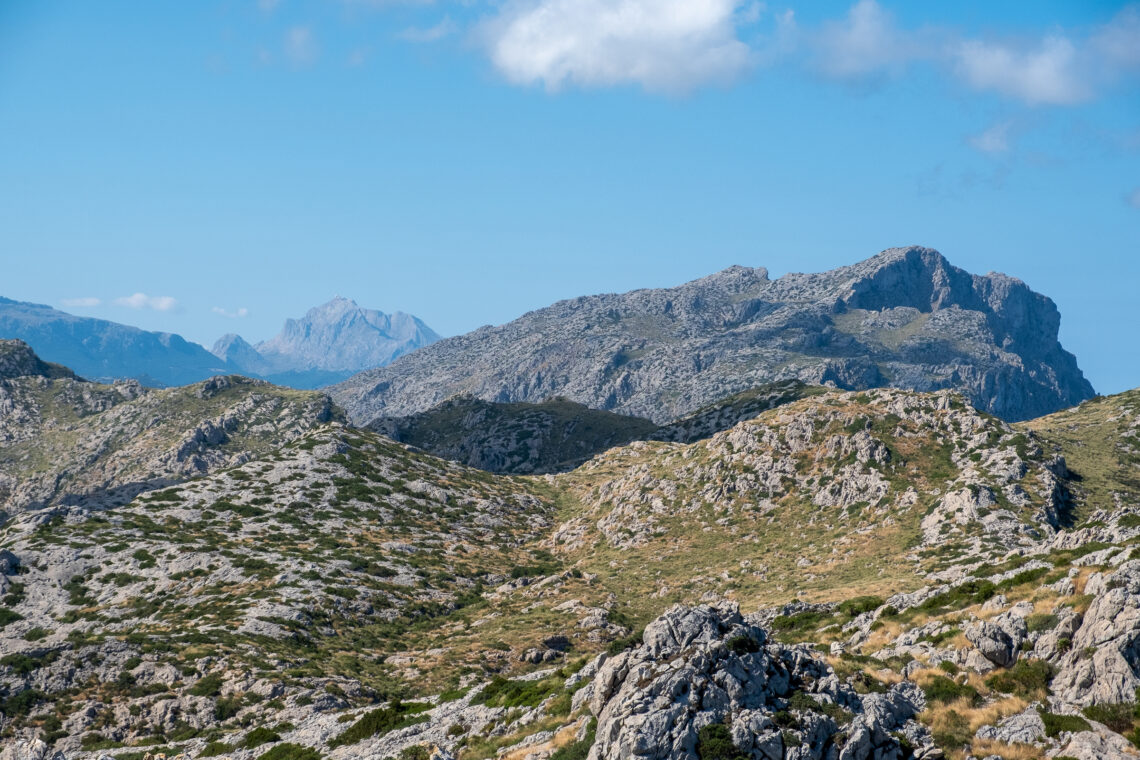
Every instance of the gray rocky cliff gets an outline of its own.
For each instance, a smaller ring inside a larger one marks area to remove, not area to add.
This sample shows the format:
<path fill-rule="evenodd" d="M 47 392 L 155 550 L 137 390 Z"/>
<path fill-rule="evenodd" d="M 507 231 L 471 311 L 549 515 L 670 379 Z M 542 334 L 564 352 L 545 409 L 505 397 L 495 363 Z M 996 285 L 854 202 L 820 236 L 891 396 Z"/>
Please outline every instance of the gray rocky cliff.
<path fill-rule="evenodd" d="M 666 422 L 730 395 L 771 381 L 794 380 L 849 389 L 889 386 L 925 391 L 952 388 L 962 391 L 978 408 L 1010 420 L 1026 419 L 1071 406 L 1094 395 L 1075 360 L 1058 342 L 1059 313 L 1052 301 L 1015 279 L 1001 274 L 974 275 L 952 266 L 937 250 L 913 247 L 891 249 L 858 264 L 818 274 L 789 274 L 772 281 L 763 268 L 734 267 L 675 288 L 581 297 L 531 312 L 510 323 L 443 340 L 383 367 L 357 375 L 331 388 L 334 397 L 359 424 L 380 416 L 397 417 L 421 412 L 459 393 L 497 402 L 538 402 L 557 395 L 592 407 Z"/>

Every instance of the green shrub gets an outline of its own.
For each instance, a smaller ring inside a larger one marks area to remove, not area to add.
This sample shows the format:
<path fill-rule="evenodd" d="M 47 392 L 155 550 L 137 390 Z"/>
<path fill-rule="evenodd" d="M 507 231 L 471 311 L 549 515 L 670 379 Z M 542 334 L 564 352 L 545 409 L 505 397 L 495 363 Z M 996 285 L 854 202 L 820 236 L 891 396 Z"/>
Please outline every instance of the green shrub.
<path fill-rule="evenodd" d="M 0 607 L 0 628 L 2 628 L 9 624 L 23 619 L 23 616 L 12 610 L 2 607 Z"/>
<path fill-rule="evenodd" d="M 189 689 L 189 693 L 195 696 L 210 697 L 214 697 L 220 694 L 222 683 L 222 676 L 218 673 L 213 673 L 205 676 L 200 679 Z"/>
<path fill-rule="evenodd" d="M 249 732 L 242 741 L 241 746 L 245 748 L 250 749 L 272 742 L 280 741 L 280 736 L 273 730 L 263 726 L 260 726 Z"/>
<path fill-rule="evenodd" d="M 943 609 L 959 609 L 987 601 L 997 593 L 997 586 L 990 581 L 982 580 L 971 580 L 927 600 L 919 605 L 919 609 L 927 612 Z"/>
<path fill-rule="evenodd" d="M 371 737 L 385 734 L 404 727 L 427 721 L 427 717 L 416 715 L 430 708 L 430 705 L 422 703 L 403 703 L 396 699 L 389 706 L 370 711 L 361 717 L 344 732 L 329 742 L 329 747 L 333 749 L 337 747 L 351 745 Z"/>
<path fill-rule="evenodd" d="M 211 741 L 199 752 L 198 757 L 213 757 L 231 752 L 232 748 L 224 742 L 218 741 Z"/>
<path fill-rule="evenodd" d="M 754 653 L 760 651 L 760 644 L 751 637 L 744 635 L 739 635 L 731 638 L 726 642 L 729 649 L 736 654 L 740 656 L 750 653 Z"/>
<path fill-rule="evenodd" d="M 471 701 L 476 704 L 482 704 L 492 707 L 534 707 L 561 688 L 561 680 L 556 677 L 532 681 L 510 680 L 496 675 Z"/>
<path fill-rule="evenodd" d="M 699 760 L 746 760 L 746 755 L 739 750 L 733 742 L 729 728 L 722 723 L 714 723 L 699 729 L 696 749 Z"/>
<path fill-rule="evenodd" d="M 232 696 L 225 698 L 219 698 L 216 703 L 214 713 L 216 721 L 223 722 L 237 715 L 241 708 L 242 704 L 241 698 L 237 696 Z"/>
<path fill-rule="evenodd" d="M 1055 628 L 1059 621 L 1058 615 L 1045 613 L 1031 614 L 1026 620 L 1027 628 L 1030 633 L 1049 630 Z"/>
<path fill-rule="evenodd" d="M 313 749 L 289 742 L 286 742 L 275 746 L 266 752 L 260 755 L 256 760 L 321 760 L 321 754 Z"/>
<path fill-rule="evenodd" d="M 635 647 L 642 643 L 643 631 L 637 631 L 627 636 L 618 638 L 610 642 L 607 647 L 607 653 L 612 656 L 619 654 L 624 651 Z"/>
<path fill-rule="evenodd" d="M 1051 738 L 1055 737 L 1062 732 L 1078 732 L 1091 730 L 1091 726 L 1082 717 L 1073 715 L 1063 715 L 1051 713 L 1039 708 L 1039 713 L 1045 726 L 1046 735 Z"/>
<path fill-rule="evenodd" d="M 1123 734 L 1133 729 L 1134 721 L 1138 707 L 1132 703 L 1110 704 L 1094 705 L 1084 708 L 1083 713 L 1089 719 L 1104 724 L 1114 731 Z"/>
<path fill-rule="evenodd" d="M 1009 669 L 990 676 L 986 681 L 986 685 L 993 690 L 1032 699 L 1044 696 L 1048 691 L 1048 685 L 1055 674 L 1055 668 L 1044 660 L 1020 660 Z"/>
<path fill-rule="evenodd" d="M 842 614 L 852 618 L 864 613 L 874 611 L 884 604 L 884 600 L 876 596 L 860 596 L 844 601 L 838 605 L 838 611 Z"/>
<path fill-rule="evenodd" d="M 401 750 L 398 756 L 398 760 L 429 760 L 431 753 L 425 745 L 410 745 Z"/>
<path fill-rule="evenodd" d="M 968 684 L 960 684 L 948 678 L 941 676 L 933 676 L 924 688 L 926 699 L 931 702 L 948 703 L 964 698 L 976 705 L 980 702 L 980 695 L 978 691 Z"/>

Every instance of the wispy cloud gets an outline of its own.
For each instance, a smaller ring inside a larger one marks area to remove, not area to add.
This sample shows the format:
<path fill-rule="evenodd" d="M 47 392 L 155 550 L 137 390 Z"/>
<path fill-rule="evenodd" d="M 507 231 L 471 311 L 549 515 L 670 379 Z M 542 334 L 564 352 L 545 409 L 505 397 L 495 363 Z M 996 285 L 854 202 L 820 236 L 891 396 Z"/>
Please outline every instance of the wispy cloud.
<path fill-rule="evenodd" d="M 999 154 L 1008 152 L 1010 145 L 1012 122 L 1004 121 L 993 125 L 979 134 L 969 137 L 967 141 L 976 150 L 989 154 Z"/>
<path fill-rule="evenodd" d="M 1038 44 L 1027 48 L 1019 48 L 1009 44 L 983 42 L 975 40 L 963 41 L 956 45 L 953 54 L 956 72 L 966 84 L 977 90 L 990 91 L 1034 105 L 1073 105 L 1090 99 L 1093 94 L 1092 88 L 1079 64 L 1078 51 L 1074 43 L 1064 36 L 1048 36 Z"/>
<path fill-rule="evenodd" d="M 874 0 L 859 0 L 842 20 L 825 22 L 812 37 L 812 57 L 815 68 L 831 78 L 850 81 L 864 81 L 886 75 L 900 75 L 911 61 L 934 58 L 938 53 L 930 31 L 904 31 L 897 26 L 893 17 Z"/>
<path fill-rule="evenodd" d="M 96 307 L 101 305 L 102 301 L 99 297 L 88 296 L 84 297 L 68 298 L 62 299 L 61 304 L 66 307 Z"/>
<path fill-rule="evenodd" d="M 116 298 L 114 304 L 135 309 L 150 309 L 158 311 L 170 311 L 176 307 L 177 303 L 175 298 L 168 296 L 149 296 L 141 292 L 137 292 L 132 295 Z"/>
<path fill-rule="evenodd" d="M 257 5 L 260 10 L 265 13 L 271 13 L 276 10 L 280 3 L 280 0 L 257 0 Z"/>
<path fill-rule="evenodd" d="M 307 26 L 294 26 L 285 33 L 283 44 L 283 50 L 286 57 L 293 64 L 299 66 L 309 65 L 315 62 L 319 55 L 319 48 L 311 28 Z"/>
<path fill-rule="evenodd" d="M 737 13 L 744 3 L 735 0 L 522 0 L 508 4 L 500 15 L 485 23 L 478 33 L 496 69 L 511 82 L 523 85 L 541 84 L 553 91 L 569 85 L 592 87 L 636 84 L 654 92 L 684 92 L 704 83 L 731 80 L 751 66 L 753 50 L 737 37 Z"/>
<path fill-rule="evenodd" d="M 405 29 L 398 35 L 402 39 L 410 42 L 421 43 L 427 43 L 434 42 L 454 34 L 458 31 L 458 26 L 449 16 L 445 16 L 440 22 L 427 28 L 411 27 Z"/>
<path fill-rule="evenodd" d="M 1136 209 L 1140 209 L 1140 187 L 1137 187 L 1125 198 L 1129 205 Z"/>
<path fill-rule="evenodd" d="M 239 307 L 238 309 L 231 311 L 219 306 L 215 306 L 210 310 L 214 313 L 227 318 L 244 318 L 249 314 L 247 307 Z"/>

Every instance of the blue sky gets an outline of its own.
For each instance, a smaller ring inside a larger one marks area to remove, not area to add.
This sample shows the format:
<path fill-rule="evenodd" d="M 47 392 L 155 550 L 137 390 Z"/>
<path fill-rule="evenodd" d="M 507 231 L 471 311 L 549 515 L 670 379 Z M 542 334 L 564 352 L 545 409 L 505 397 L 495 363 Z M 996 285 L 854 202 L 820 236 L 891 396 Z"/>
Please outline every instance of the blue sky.
<path fill-rule="evenodd" d="M 563 297 L 681 283 L 733 264 L 767 266 L 773 273 L 816 271 L 860 260 L 890 246 L 915 243 L 935 247 L 966 270 L 1008 272 L 1055 299 L 1063 312 L 1062 338 L 1101 393 L 1140 386 L 1140 324 L 1135 303 L 1140 277 L 1140 6 L 1099 2 L 939 3 L 863 2 L 792 4 L 721 0 L 559 0 L 398 2 L 394 0 L 239 0 L 162 3 L 9 0 L 0 4 L 0 295 L 181 334 L 205 344 L 231 330 L 255 341 L 274 334 L 284 319 L 340 293 L 374 309 L 412 311 L 444 335 L 502 322 Z"/>

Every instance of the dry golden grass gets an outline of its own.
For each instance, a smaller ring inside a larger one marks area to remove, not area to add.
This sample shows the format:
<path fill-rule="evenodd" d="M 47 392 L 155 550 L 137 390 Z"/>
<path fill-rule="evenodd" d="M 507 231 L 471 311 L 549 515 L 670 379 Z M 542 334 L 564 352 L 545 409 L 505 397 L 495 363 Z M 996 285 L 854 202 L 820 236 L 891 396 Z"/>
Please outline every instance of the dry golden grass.
<path fill-rule="evenodd" d="M 527 756 L 540 751 L 552 751 L 572 742 L 581 726 L 584 718 L 557 730 L 554 736 L 548 741 L 519 748 L 498 756 L 498 760 L 524 760 Z"/>
<path fill-rule="evenodd" d="M 995 755 L 1007 760 L 1040 760 L 1045 757 L 1044 750 L 1028 744 L 1014 743 L 1009 744 L 987 739 L 977 739 L 971 743 L 970 753 L 979 757 Z"/>
<path fill-rule="evenodd" d="M 861 651 L 866 652 L 871 652 L 876 651 L 885 647 L 891 643 L 908 628 L 901 622 L 889 620 L 881 620 L 883 625 L 870 633 L 868 638 L 861 647 Z"/>

